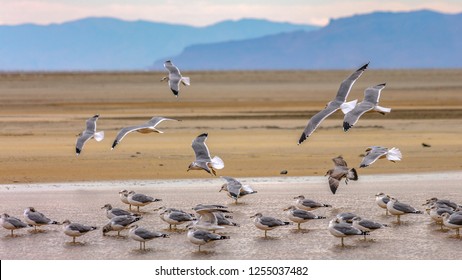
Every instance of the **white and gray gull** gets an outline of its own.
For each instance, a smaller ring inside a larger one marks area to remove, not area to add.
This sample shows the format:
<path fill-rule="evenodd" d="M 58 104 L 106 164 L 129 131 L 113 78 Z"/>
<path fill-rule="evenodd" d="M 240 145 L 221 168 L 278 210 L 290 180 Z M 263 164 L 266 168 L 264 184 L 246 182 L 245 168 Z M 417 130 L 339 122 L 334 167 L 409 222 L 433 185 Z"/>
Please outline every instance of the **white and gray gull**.
<path fill-rule="evenodd" d="M 289 220 L 293 222 L 297 223 L 297 227 L 300 231 L 301 227 L 301 223 L 303 223 L 307 222 L 311 220 L 320 219 L 326 219 L 326 217 L 317 215 L 312 212 L 305 210 L 296 208 L 295 206 L 291 206 L 283 210 L 287 211 L 287 215 Z"/>
<path fill-rule="evenodd" d="M 331 205 L 317 202 L 311 199 L 305 198 L 306 197 L 302 195 L 298 195 L 300 196 L 294 197 L 295 201 L 295 205 L 296 207 L 304 210 L 309 211 L 324 207 L 332 207 Z"/>
<path fill-rule="evenodd" d="M 174 121 L 180 121 L 178 120 L 169 118 L 161 117 L 152 117 L 148 122 L 138 125 L 130 126 L 122 128 L 118 133 L 114 141 L 113 140 L 112 149 L 113 149 L 119 144 L 126 135 L 132 132 L 138 132 L 142 134 L 155 133 L 163 133 L 163 132 L 157 129 L 156 126 L 163 121 L 167 120 Z"/>
<path fill-rule="evenodd" d="M 401 215 L 410 214 L 421 214 L 423 213 L 419 210 L 407 204 L 399 202 L 396 198 L 390 197 L 390 201 L 387 204 L 387 208 L 390 214 L 392 215 L 396 215 L 397 217 L 397 223 L 400 224 L 400 217 Z"/>
<path fill-rule="evenodd" d="M 112 207 L 112 205 L 110 204 L 106 204 L 100 209 L 105 209 L 106 211 L 106 215 L 108 219 L 112 219 L 113 217 L 120 216 L 126 216 L 124 215 L 133 216 L 139 216 L 139 214 L 132 213 L 128 211 L 118 208 Z"/>
<path fill-rule="evenodd" d="M 169 60 L 168 60 L 164 62 L 164 67 L 168 70 L 169 74 L 169 75 L 162 78 L 161 81 L 168 80 L 168 82 L 169 86 L 175 97 L 178 97 L 180 89 L 180 83 L 181 83 L 186 86 L 190 86 L 190 78 L 188 77 L 183 77 L 181 74 L 179 69 Z"/>
<path fill-rule="evenodd" d="M 130 229 L 128 234 L 130 238 L 136 241 L 140 241 L 140 250 L 146 250 L 146 246 L 145 245 L 146 241 L 148 241 L 152 240 L 156 238 L 168 238 L 169 236 L 170 235 L 159 232 L 150 231 L 144 228 L 142 228 L 135 224 L 129 226 Z"/>
<path fill-rule="evenodd" d="M 369 233 L 356 228 L 351 225 L 351 224 L 343 222 L 339 222 L 337 218 L 334 218 L 329 222 L 328 229 L 331 234 L 336 237 L 341 238 L 341 245 L 343 248 L 344 244 L 344 238 L 346 237 L 360 235 L 368 235 Z"/>
<path fill-rule="evenodd" d="M 132 224 L 142 219 L 142 217 L 124 216 L 117 216 L 113 218 L 102 228 L 103 236 L 107 233 L 111 231 L 118 231 L 117 235 L 120 236 L 120 231 L 121 231 L 127 228 Z"/>
<path fill-rule="evenodd" d="M 385 147 L 375 146 L 371 146 L 366 149 L 366 154 L 360 164 L 360 168 L 368 167 L 370 165 L 379 159 L 386 158 L 390 161 L 394 162 L 399 161 L 402 159 L 402 155 L 399 149 L 394 147 L 390 149 Z"/>
<path fill-rule="evenodd" d="M 77 135 L 78 137 L 76 143 L 76 155 L 78 156 L 82 151 L 84 146 L 87 141 L 93 138 L 98 142 L 103 140 L 104 138 L 104 131 L 96 132 L 96 123 L 99 117 L 99 115 L 97 114 L 90 118 L 86 121 L 86 128 L 84 131 Z"/>
<path fill-rule="evenodd" d="M 289 225 L 292 223 L 290 222 L 283 221 L 281 220 L 273 217 L 267 216 L 263 216 L 263 214 L 261 213 L 256 213 L 256 214 L 250 217 L 250 218 L 254 218 L 254 224 L 258 229 L 263 230 L 264 230 L 265 235 L 265 239 L 267 236 L 267 232 L 268 230 L 272 230 L 278 227 L 283 226 Z"/>
<path fill-rule="evenodd" d="M 343 128 L 345 132 L 347 131 L 358 122 L 359 118 L 365 113 L 370 111 L 374 111 L 378 112 L 382 114 L 388 113 L 392 110 L 389 108 L 382 107 L 378 105 L 381 91 L 382 91 L 386 84 L 384 83 L 375 86 L 369 87 L 364 91 L 364 97 L 363 101 L 359 103 L 355 106 L 353 110 L 349 111 L 344 117 L 343 124 Z"/>
<path fill-rule="evenodd" d="M 352 110 L 356 106 L 357 100 L 349 102 L 345 102 L 351 89 L 356 80 L 359 78 L 366 69 L 369 63 L 367 63 L 358 69 L 342 82 L 336 96 L 334 100 L 330 101 L 325 108 L 316 114 L 310 119 L 301 136 L 298 142 L 299 145 L 306 140 L 315 130 L 319 126 L 321 122 L 339 109 L 345 114 Z"/>
<path fill-rule="evenodd" d="M 362 217 L 354 217 L 352 220 L 352 226 L 364 232 L 370 232 L 379 229 L 383 228 L 388 227 L 388 225 L 379 223 L 371 220 L 360 218 Z M 364 235 L 364 240 L 366 240 L 366 235 Z"/>
<path fill-rule="evenodd" d="M 221 177 L 227 181 L 227 183 L 223 184 L 219 192 L 223 191 L 227 191 L 228 196 L 234 200 L 236 205 L 238 203 L 238 199 L 244 196 L 257 193 L 257 191 L 254 191 L 251 186 L 247 185 L 243 185 L 241 182 L 231 177 L 223 176 Z"/>
<path fill-rule="evenodd" d="M 44 225 L 55 224 L 55 225 L 60 224 L 56 221 L 54 221 L 50 219 L 43 214 L 37 211 L 32 207 L 27 207 L 24 211 L 25 222 L 30 225 L 34 226 L 34 231 L 37 231 L 37 227 Z"/>
<path fill-rule="evenodd" d="M 137 207 L 137 211 L 139 212 L 139 207 L 141 206 L 145 206 L 153 202 L 158 202 L 163 200 L 161 199 L 157 199 L 150 196 L 144 195 L 146 194 L 135 193 L 134 191 L 130 191 L 128 194 L 127 199 L 130 204 Z"/>
<path fill-rule="evenodd" d="M 73 239 L 72 243 L 75 243 L 75 238 L 83 235 L 89 232 L 97 229 L 97 227 L 95 226 L 88 226 L 77 223 L 72 223 L 67 219 L 62 222 L 64 235 L 65 234 L 73 238 Z"/>
<path fill-rule="evenodd" d="M 14 230 L 24 228 L 32 226 L 23 222 L 19 219 L 15 217 L 13 217 L 5 213 L 3 213 L 0 217 L 0 225 L 6 229 L 11 231 L 11 237 L 14 237 Z"/>
<path fill-rule="evenodd" d="M 211 158 L 209 150 L 205 143 L 206 139 L 207 139 L 208 135 L 207 133 L 203 133 L 195 138 L 192 143 L 192 147 L 195 153 L 195 159 L 189 166 L 187 171 L 192 170 L 204 170 L 210 174 L 216 176 L 216 172 L 215 169 L 220 169 L 224 168 L 224 163 L 222 159 L 217 156 Z"/>

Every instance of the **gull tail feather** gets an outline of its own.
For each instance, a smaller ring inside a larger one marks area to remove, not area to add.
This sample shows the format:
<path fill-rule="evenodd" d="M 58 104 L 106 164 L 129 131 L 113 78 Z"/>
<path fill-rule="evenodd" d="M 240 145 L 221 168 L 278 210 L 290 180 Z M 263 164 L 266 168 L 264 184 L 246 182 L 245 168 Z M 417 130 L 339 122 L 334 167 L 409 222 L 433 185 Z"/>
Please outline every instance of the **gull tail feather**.
<path fill-rule="evenodd" d="M 181 81 L 184 85 L 189 86 L 190 84 L 190 78 L 188 77 L 183 77 L 182 76 Z"/>
<path fill-rule="evenodd" d="M 340 104 L 340 108 L 344 114 L 346 114 L 355 108 L 356 105 L 358 100 L 354 100 L 349 102 L 344 102 L 341 106 Z"/>
<path fill-rule="evenodd" d="M 212 157 L 212 161 L 211 163 L 213 168 L 218 169 L 223 169 L 224 167 L 224 163 L 222 159 L 217 156 L 216 155 L 213 159 Z"/>
<path fill-rule="evenodd" d="M 104 131 L 99 131 L 101 132 L 98 132 L 94 134 L 94 139 L 99 142 L 100 140 L 101 142 L 104 138 Z"/>
<path fill-rule="evenodd" d="M 399 149 L 394 147 L 390 149 L 389 150 L 386 156 L 388 160 L 392 161 L 396 161 L 401 160 L 402 156 L 402 155 Z"/>
<path fill-rule="evenodd" d="M 374 110 L 378 111 L 380 113 L 389 113 L 391 112 L 391 108 L 388 108 L 379 106 L 375 106 Z"/>

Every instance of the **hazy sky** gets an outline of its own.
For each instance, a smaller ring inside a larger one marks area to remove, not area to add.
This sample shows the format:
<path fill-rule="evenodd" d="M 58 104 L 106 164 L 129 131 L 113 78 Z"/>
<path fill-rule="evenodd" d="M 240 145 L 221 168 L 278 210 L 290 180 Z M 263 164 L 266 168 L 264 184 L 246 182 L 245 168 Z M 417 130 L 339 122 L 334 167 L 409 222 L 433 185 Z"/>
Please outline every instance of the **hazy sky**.
<path fill-rule="evenodd" d="M 329 19 L 377 11 L 405 11 L 421 9 L 431 9 L 443 12 L 454 13 L 462 12 L 462 0 L 404 0 L 400 1 L 386 0 L 188 0 L 66 0 L 0 0 L 0 24 L 36 23 L 40 24 L 57 23 L 92 16 L 109 16 L 129 20 L 136 20 L 140 19 L 160 22 L 177 23 L 201 26 L 212 24 L 225 19 L 258 18 L 296 23 L 300 23 L 324 25 L 328 23 Z"/>

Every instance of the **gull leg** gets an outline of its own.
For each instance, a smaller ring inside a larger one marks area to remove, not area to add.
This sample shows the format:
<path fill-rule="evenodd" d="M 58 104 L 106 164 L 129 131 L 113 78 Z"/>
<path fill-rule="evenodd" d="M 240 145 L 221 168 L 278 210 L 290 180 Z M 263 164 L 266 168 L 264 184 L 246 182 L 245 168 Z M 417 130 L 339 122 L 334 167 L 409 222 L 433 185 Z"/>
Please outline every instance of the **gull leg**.
<path fill-rule="evenodd" d="M 390 215 L 388 213 L 388 209 L 386 209 L 386 216 Z"/>
<path fill-rule="evenodd" d="M 301 223 L 298 223 L 298 229 L 301 230 Z"/>
<path fill-rule="evenodd" d="M 265 235 L 265 238 L 267 238 L 267 230 L 264 231 Z"/>
<path fill-rule="evenodd" d="M 144 241 L 143 244 L 143 250 L 146 250 L 145 243 Z"/>
<path fill-rule="evenodd" d="M 14 230 L 12 228 L 11 233 L 11 237 L 14 237 L 14 233 L 13 232 Z"/>
<path fill-rule="evenodd" d="M 397 223 L 400 224 L 400 215 L 397 215 Z"/>
<path fill-rule="evenodd" d="M 344 247 L 344 239 L 345 238 L 341 237 L 341 246 Z"/>
<path fill-rule="evenodd" d="M 75 236 L 73 236 L 73 242 L 75 245 Z"/>
<path fill-rule="evenodd" d="M 142 249 L 142 242 L 140 240 L 140 252 Z"/>
<path fill-rule="evenodd" d="M 199 246 L 199 250 L 197 251 L 201 252 L 200 248 L 201 246 L 200 244 Z"/>

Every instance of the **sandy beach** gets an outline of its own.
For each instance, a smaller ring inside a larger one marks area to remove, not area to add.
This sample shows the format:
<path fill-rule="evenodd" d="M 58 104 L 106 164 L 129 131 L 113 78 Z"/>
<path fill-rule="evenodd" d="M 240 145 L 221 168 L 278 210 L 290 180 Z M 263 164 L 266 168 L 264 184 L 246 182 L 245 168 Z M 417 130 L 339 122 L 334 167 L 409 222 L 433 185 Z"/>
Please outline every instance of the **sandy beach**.
<path fill-rule="evenodd" d="M 455 250 L 461 241 L 454 237 L 454 232 L 441 232 L 426 214 L 404 216 L 402 225 L 394 225 L 395 218 L 384 216 L 384 211 L 375 205 L 374 195 L 381 190 L 424 211 L 422 203 L 430 197 L 447 198 L 462 204 L 461 177 L 462 82 L 460 70 L 383 71 L 370 69 L 354 85 L 349 98 L 362 100 L 364 87 L 386 82 L 380 101 L 382 106 L 393 108 L 389 115 L 366 114 L 347 134 L 341 129 L 343 113 L 337 112 L 325 121 L 306 142 L 297 146 L 297 141 L 309 118 L 334 97 L 340 83 L 351 71 L 235 72 L 203 72 L 183 73 L 191 77 L 191 87 L 183 87 L 177 100 L 165 85 L 159 81 L 163 73 L 0 73 L 0 141 L 2 145 L 0 156 L 0 211 L 21 218 L 24 208 L 31 206 L 57 220 L 69 219 L 101 227 L 107 221 L 100 207 L 107 203 L 122 207 L 116 192 L 122 189 L 132 189 L 164 199 L 162 203 L 146 207 L 141 225 L 154 230 L 163 230 L 167 227 L 152 210 L 160 205 L 189 209 L 198 203 L 223 203 L 228 205 L 240 227 L 225 229 L 232 239 L 204 246 L 202 254 L 186 240 L 184 232 L 171 232 L 171 238 L 147 243 L 148 251 L 140 252 L 135 241 L 125 238 L 103 237 L 100 230 L 81 237 L 82 245 L 72 246 L 60 227 L 47 226 L 44 233 L 34 234 L 21 229 L 17 238 L 8 238 L 8 231 L 0 228 L 0 259 L 332 259 L 461 259 L 460 250 Z M 207 143 L 211 154 L 221 156 L 226 166 L 217 175 L 236 177 L 254 186 L 258 193 L 243 199 L 243 204 L 234 206 L 226 195 L 218 191 L 224 180 L 200 171 L 185 172 L 194 157 L 190 141 L 203 132 L 209 132 Z M 255 228 L 249 216 L 258 212 L 285 218 L 283 210 L 299 194 L 334 205 L 332 209 L 315 210 L 329 218 L 304 224 L 306 230 L 298 231 L 291 227 L 277 229 L 269 233 L 270 238 L 262 239 L 263 233 Z M 372 145 L 397 147 L 403 152 L 403 161 L 394 163 L 381 159 L 369 167 L 358 169 L 360 179 L 346 186 L 342 183 L 336 196 L 330 193 L 324 173 L 333 166 L 331 159 L 341 154 L 351 167 L 358 167 L 365 149 Z M 354 237 L 346 240 L 347 247 L 341 249 L 339 240 L 327 232 L 328 219 L 342 211 L 354 212 L 361 216 L 390 224 L 390 228 L 373 233 L 367 243 Z M 122 127 L 145 122 L 154 116 L 176 118 L 182 122 L 163 122 L 158 127 L 164 134 L 130 134 L 112 152 L 110 148 L 117 131 Z M 98 130 L 104 130 L 106 137 L 102 142 L 89 141 L 80 156 L 75 155 L 76 135 L 84 129 L 85 119 L 99 113 Z M 280 175 L 281 170 L 288 170 L 287 176 Z M 281 245 L 282 252 L 273 248 Z"/>
<path fill-rule="evenodd" d="M 18 185 L 14 187 L 7 185 L 0 186 L 0 211 L 22 218 L 22 210 L 31 205 L 51 218 L 60 221 L 67 219 L 85 224 L 99 226 L 98 230 L 77 239 L 81 243 L 74 245 L 71 238 L 63 234 L 61 226 L 49 225 L 43 227 L 44 232 L 35 233 L 30 229 L 17 231 L 18 237 L 11 238 L 8 231 L 2 229 L 0 237 L 0 259 L 7 259 L 187 259 L 200 260 L 215 259 L 294 259 L 339 260 L 361 259 L 386 260 L 449 260 L 462 258 L 462 253 L 458 250 L 461 240 L 455 237 L 455 231 L 442 231 L 427 214 L 411 214 L 402 216 L 402 223 L 398 225 L 394 216 L 386 216 L 385 211 L 376 205 L 374 195 L 378 192 L 385 192 L 423 211 L 422 202 L 431 197 L 447 198 L 460 203 L 462 199 L 461 187 L 453 183 L 462 180 L 462 172 L 385 175 L 364 175 L 356 182 L 341 185 L 336 196 L 330 193 L 326 178 L 316 177 L 243 178 L 242 181 L 254 187 L 258 193 L 242 198 L 241 203 L 236 205 L 222 192 L 218 192 L 224 179 L 212 179 L 141 181 L 120 181 L 50 184 Z M 227 205 L 239 227 L 227 227 L 219 233 L 230 235 L 230 239 L 202 246 L 201 252 L 187 240 L 185 231 L 170 231 L 154 209 L 160 206 L 174 207 L 189 210 L 198 203 L 218 203 Z M 163 200 L 142 208 L 143 219 L 137 223 L 141 226 L 171 234 L 169 239 L 158 239 L 148 242 L 146 251 L 139 251 L 139 243 L 126 237 L 128 231 L 122 231 L 123 237 L 117 237 L 115 231 L 106 236 L 102 236 L 101 227 L 108 221 L 101 206 L 108 203 L 121 208 L 128 208 L 118 198 L 119 189 L 129 189 L 154 196 Z M 263 231 L 257 229 L 249 217 L 257 212 L 287 220 L 284 208 L 293 204 L 293 197 L 301 194 L 320 202 L 331 204 L 332 208 L 316 209 L 315 213 L 326 216 L 326 220 L 315 220 L 302 224 L 302 230 L 297 230 L 295 225 L 268 231 L 268 238 L 264 238 Z M 333 237 L 327 230 L 329 219 L 341 212 L 352 212 L 365 218 L 387 224 L 391 227 L 372 232 L 367 241 L 357 236 L 345 239 L 345 247 L 340 247 L 340 239 Z"/>

